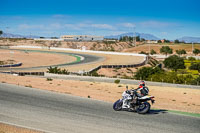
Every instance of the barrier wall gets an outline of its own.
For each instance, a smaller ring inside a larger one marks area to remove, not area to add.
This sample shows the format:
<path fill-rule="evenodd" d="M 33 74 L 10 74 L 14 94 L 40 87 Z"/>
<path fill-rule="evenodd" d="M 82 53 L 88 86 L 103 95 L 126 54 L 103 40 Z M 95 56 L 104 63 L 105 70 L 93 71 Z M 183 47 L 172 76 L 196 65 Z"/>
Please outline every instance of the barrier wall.
<path fill-rule="evenodd" d="M 16 72 L 10 71 L 12 72 L 2 72 L 0 73 L 12 74 L 16 74 L 20 76 L 30 75 L 43 76 L 44 76 L 45 73 L 43 72 Z"/>
<path fill-rule="evenodd" d="M 146 57 L 144 61 L 141 63 L 130 65 L 102 65 L 90 70 L 91 71 L 89 71 L 85 73 L 90 73 L 98 70 L 102 68 L 130 68 L 142 66 L 146 64 L 147 64 L 148 59 L 147 58 L 149 57 Z"/>
<path fill-rule="evenodd" d="M 0 65 L 0 67 L 18 67 L 22 65 L 22 63 L 17 63 L 19 64 L 12 64 L 4 65 Z"/>

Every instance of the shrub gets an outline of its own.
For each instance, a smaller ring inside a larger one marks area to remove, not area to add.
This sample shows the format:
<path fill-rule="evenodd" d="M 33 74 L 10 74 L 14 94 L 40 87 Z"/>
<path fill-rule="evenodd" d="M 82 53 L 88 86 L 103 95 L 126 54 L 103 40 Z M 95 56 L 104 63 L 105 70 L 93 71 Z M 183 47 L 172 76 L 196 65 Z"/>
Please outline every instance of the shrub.
<path fill-rule="evenodd" d="M 188 68 L 191 70 L 198 70 L 199 73 L 200 71 L 200 63 L 192 63 L 190 67 Z"/>
<path fill-rule="evenodd" d="M 193 51 L 194 54 L 197 55 L 200 53 L 200 50 L 195 48 Z"/>
<path fill-rule="evenodd" d="M 191 61 L 195 61 L 197 59 L 193 57 L 188 57 L 188 60 Z"/>
<path fill-rule="evenodd" d="M 177 56 L 177 55 L 173 55 L 165 59 L 163 63 L 164 63 L 165 67 L 173 70 L 177 71 L 177 69 L 184 69 L 185 67 L 183 58 Z"/>
<path fill-rule="evenodd" d="M 158 67 L 152 68 L 154 67 L 144 67 L 139 69 L 138 69 L 134 77 L 136 78 L 134 79 L 141 80 L 145 80 L 151 75 L 157 73 L 161 73 L 164 71 L 160 68 Z"/>
<path fill-rule="evenodd" d="M 49 66 L 51 67 L 47 68 L 49 70 L 47 72 L 51 73 L 60 74 L 69 74 L 68 70 L 64 69 L 61 69 L 57 67 L 53 67 Z"/>
<path fill-rule="evenodd" d="M 167 54 L 172 54 L 173 52 L 173 50 L 168 46 L 162 46 L 162 48 L 160 48 L 160 53 L 164 53 L 167 57 Z"/>
<path fill-rule="evenodd" d="M 33 88 L 32 87 L 31 85 L 25 85 L 25 87 Z"/>
<path fill-rule="evenodd" d="M 156 51 L 152 49 L 151 50 L 150 54 L 152 55 L 156 54 Z"/>
<path fill-rule="evenodd" d="M 143 51 L 142 51 L 138 54 L 143 54 L 147 55 L 149 54 Z"/>
<path fill-rule="evenodd" d="M 191 81 L 191 84 L 194 85 L 200 85 L 200 76 L 195 79 Z"/>
<path fill-rule="evenodd" d="M 45 79 L 48 81 L 52 81 L 54 79 L 49 78 Z"/>
<path fill-rule="evenodd" d="M 176 50 L 176 53 L 179 55 L 186 54 L 186 52 L 183 48 L 182 50 Z"/>
<path fill-rule="evenodd" d="M 118 79 L 114 81 L 114 83 L 119 84 L 120 82 L 120 80 Z"/>

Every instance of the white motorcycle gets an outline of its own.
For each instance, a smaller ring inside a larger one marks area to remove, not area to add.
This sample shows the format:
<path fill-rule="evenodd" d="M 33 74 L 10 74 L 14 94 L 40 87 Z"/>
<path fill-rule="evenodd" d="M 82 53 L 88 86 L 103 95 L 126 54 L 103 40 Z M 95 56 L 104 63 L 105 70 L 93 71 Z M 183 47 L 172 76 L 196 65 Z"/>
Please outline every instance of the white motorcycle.
<path fill-rule="evenodd" d="M 127 97 L 123 97 L 123 98 L 116 101 L 113 105 L 113 109 L 116 111 L 124 110 L 136 112 L 140 114 L 145 114 L 150 111 L 151 106 L 149 102 L 147 101 L 151 101 L 152 105 L 155 102 L 154 97 L 155 96 L 151 96 L 147 95 L 142 97 L 137 97 L 136 99 L 132 99 L 127 101 L 129 106 L 128 108 L 124 109 L 122 108 L 124 99 L 125 98 Z M 134 89 L 133 91 L 135 91 Z"/>

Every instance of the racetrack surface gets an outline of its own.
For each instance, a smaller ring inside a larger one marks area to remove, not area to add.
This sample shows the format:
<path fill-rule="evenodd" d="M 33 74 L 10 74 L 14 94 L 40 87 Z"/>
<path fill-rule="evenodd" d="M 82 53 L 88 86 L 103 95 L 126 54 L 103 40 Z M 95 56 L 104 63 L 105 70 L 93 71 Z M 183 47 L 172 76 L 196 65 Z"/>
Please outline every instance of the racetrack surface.
<path fill-rule="evenodd" d="M 81 60 L 78 60 L 74 62 L 61 64 L 53 65 L 51 65 L 51 67 L 60 67 L 69 66 L 76 65 L 85 64 L 92 63 L 104 60 L 104 58 L 99 56 L 84 54 L 75 53 L 65 52 L 48 51 L 36 50 L 24 50 L 16 49 L 12 49 L 10 50 L 15 50 L 27 52 L 38 52 L 45 53 L 56 54 L 60 54 L 74 56 L 78 59 L 79 58 L 83 57 L 85 59 Z M 13 68 L 12 66 L 12 70 L 27 70 L 38 69 L 50 67 L 50 66 L 38 66 L 36 67 L 17 68 Z M 10 68 L 0 68 L 0 70 L 10 70 Z"/>
<path fill-rule="evenodd" d="M 200 118 L 193 117 L 173 114 L 172 113 L 168 113 L 162 110 L 152 111 L 146 115 L 140 115 L 135 113 L 122 111 L 117 112 L 112 109 L 112 103 L 94 100 L 88 98 L 84 98 L 72 96 L 67 94 L 62 94 L 48 91 L 25 87 L 0 83 L 0 121 L 3 122 L 8 123 L 39 130 L 47 132 L 54 132 L 58 133 L 69 132 L 82 132 L 101 133 L 99 132 L 122 133 L 137 132 L 144 133 L 148 132 L 149 133 L 157 132 L 162 133 L 175 133 L 179 132 L 186 133 L 199 133 L 200 129 Z"/>

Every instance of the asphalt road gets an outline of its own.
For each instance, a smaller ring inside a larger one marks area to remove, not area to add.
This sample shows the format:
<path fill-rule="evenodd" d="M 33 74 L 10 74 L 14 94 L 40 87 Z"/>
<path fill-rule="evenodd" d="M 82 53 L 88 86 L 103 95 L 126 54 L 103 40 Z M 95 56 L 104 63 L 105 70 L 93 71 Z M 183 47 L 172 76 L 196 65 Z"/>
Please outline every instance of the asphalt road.
<path fill-rule="evenodd" d="M 140 115 L 135 113 L 122 111 L 117 112 L 112 109 L 112 103 L 103 102 L 86 98 L 77 97 L 66 94 L 62 94 L 53 92 L 30 88 L 13 85 L 9 85 L 5 83 L 0 83 L 0 122 L 4 122 L 30 128 L 36 129 L 47 132 L 66 133 L 109 133 L 128 133 L 132 132 L 139 133 L 183 133 L 200 133 L 200 118 L 193 117 L 173 114 L 172 113 L 168 113 L 162 110 L 155 111 L 151 111 L 151 113 L 146 115 Z"/>
<path fill-rule="evenodd" d="M 69 66 L 76 65 L 85 64 L 97 62 L 104 60 L 104 57 L 97 56 L 93 55 L 85 54 L 76 53 L 64 52 L 50 51 L 34 50 L 26 50 L 14 49 L 10 49 L 13 50 L 28 52 L 38 52 L 43 53 L 58 54 L 67 55 L 76 56 L 83 57 L 84 59 L 79 61 L 75 61 L 70 63 L 66 63 L 54 65 L 46 66 L 29 67 L 23 68 L 12 67 L 13 72 L 15 70 L 31 70 L 36 69 L 47 68 L 51 66 L 54 67 L 58 67 Z M 0 68 L 0 70 L 10 70 L 10 68 L 8 67 L 4 68 Z"/>

